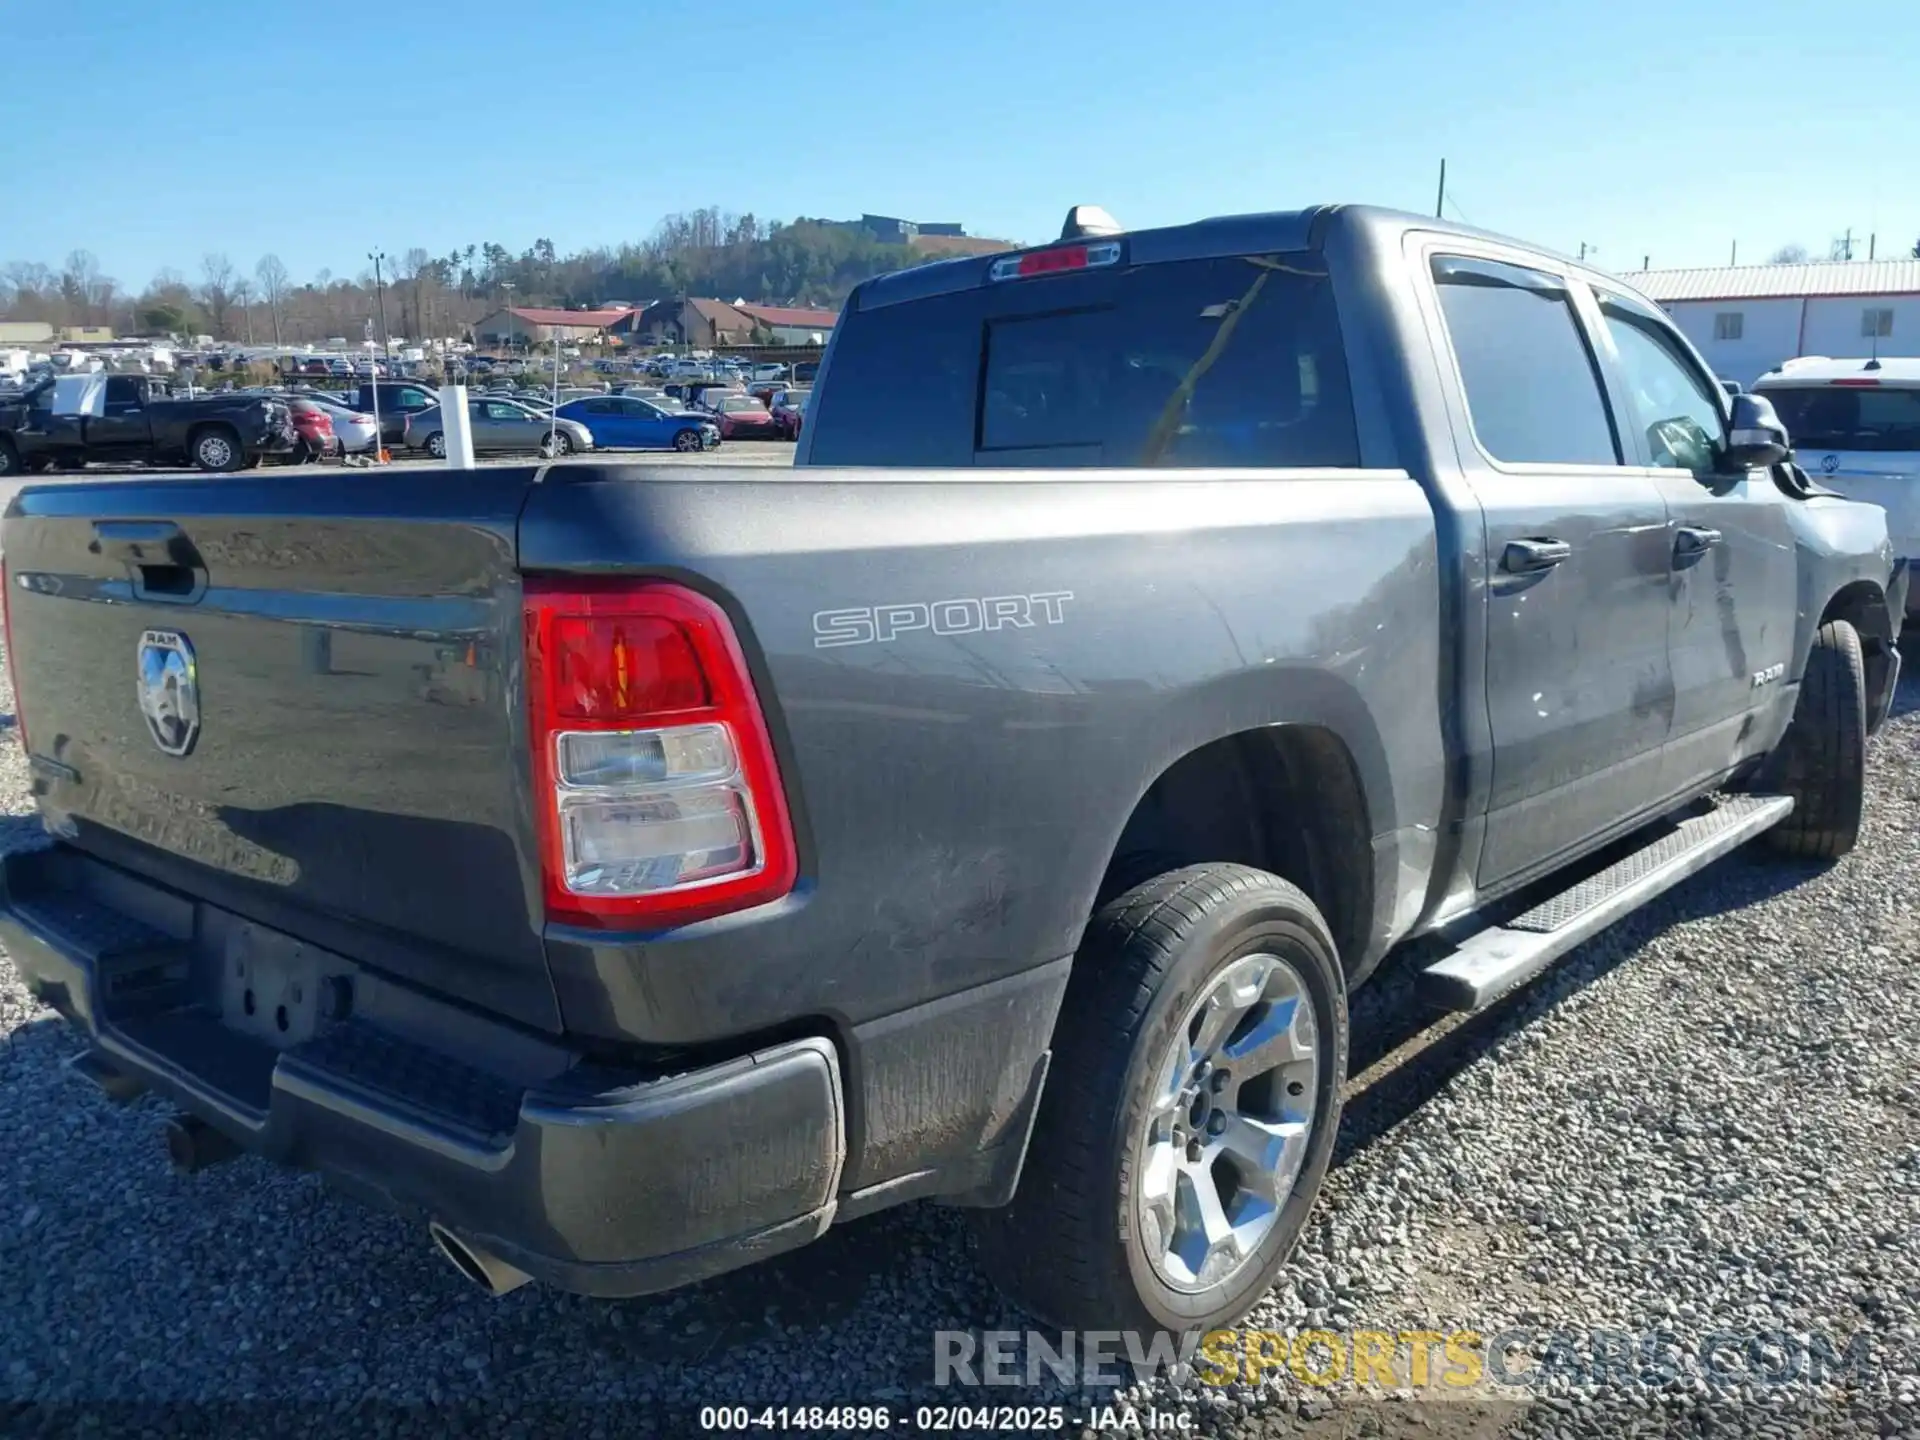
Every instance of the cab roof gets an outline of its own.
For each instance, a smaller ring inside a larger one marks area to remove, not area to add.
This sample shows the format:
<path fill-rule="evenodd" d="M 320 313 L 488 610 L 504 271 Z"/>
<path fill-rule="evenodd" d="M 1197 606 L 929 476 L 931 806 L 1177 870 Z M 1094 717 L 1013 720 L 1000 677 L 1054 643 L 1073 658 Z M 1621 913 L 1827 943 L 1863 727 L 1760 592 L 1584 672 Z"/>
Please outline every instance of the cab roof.
<path fill-rule="evenodd" d="M 1876 383 L 1904 388 L 1920 386 L 1920 357 L 1881 357 L 1875 360 L 1864 357 L 1838 358 L 1811 356 L 1789 360 L 1758 378 L 1753 388 L 1768 387 L 1839 385 L 1863 386 Z"/>

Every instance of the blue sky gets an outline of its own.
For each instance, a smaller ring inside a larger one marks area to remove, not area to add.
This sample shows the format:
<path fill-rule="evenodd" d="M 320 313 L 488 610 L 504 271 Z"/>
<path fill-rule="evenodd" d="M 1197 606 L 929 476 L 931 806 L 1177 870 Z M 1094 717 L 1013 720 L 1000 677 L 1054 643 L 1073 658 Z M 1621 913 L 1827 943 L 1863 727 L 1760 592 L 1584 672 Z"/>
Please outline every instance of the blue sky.
<path fill-rule="evenodd" d="M 1 3 L 0 150 L 7 154 L 0 260 L 60 261 L 85 246 L 124 287 L 140 288 L 162 265 L 196 278 L 203 253 L 224 250 L 243 268 L 276 251 L 297 280 L 364 270 L 366 252 L 498 241 L 517 252 L 544 235 L 563 250 L 644 237 L 664 213 L 712 204 L 769 218 L 875 212 L 962 222 L 974 233 L 1040 241 L 1075 201 L 1101 203 L 1132 228 L 1341 198 L 1431 210 L 1439 159 L 1448 158 L 1453 214 L 1568 251 L 1585 242 L 1612 268 L 1725 263 L 1735 239 L 1743 262 L 1795 241 L 1821 253 L 1834 235 L 1878 231 L 1880 255 L 1908 253 L 1920 234 L 1920 3 L 1817 7 L 1800 0 L 1394 1 L 1302 5 L 1281 0 L 1077 0 L 709 1 L 509 0 L 361 5 L 94 0 L 94 4 Z"/>

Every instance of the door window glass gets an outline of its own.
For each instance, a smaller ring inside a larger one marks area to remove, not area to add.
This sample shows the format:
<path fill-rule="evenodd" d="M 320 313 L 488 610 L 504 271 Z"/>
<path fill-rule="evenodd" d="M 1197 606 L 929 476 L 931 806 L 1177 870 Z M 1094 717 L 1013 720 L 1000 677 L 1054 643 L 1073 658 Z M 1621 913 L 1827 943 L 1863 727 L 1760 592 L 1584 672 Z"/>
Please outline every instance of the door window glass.
<path fill-rule="evenodd" d="M 1713 471 L 1724 429 L 1718 387 L 1704 377 L 1682 355 L 1663 323 L 1613 296 L 1600 295 L 1601 310 L 1619 358 L 1637 428 L 1644 437 L 1651 464 L 1705 474 Z"/>
<path fill-rule="evenodd" d="M 1458 363 L 1474 433 L 1484 451 L 1499 461 L 1520 464 L 1576 464 L 1613 466 L 1621 463 L 1596 367 L 1576 319 L 1564 281 L 1546 273 L 1500 263 L 1436 256 L 1432 267 L 1453 353 Z"/>

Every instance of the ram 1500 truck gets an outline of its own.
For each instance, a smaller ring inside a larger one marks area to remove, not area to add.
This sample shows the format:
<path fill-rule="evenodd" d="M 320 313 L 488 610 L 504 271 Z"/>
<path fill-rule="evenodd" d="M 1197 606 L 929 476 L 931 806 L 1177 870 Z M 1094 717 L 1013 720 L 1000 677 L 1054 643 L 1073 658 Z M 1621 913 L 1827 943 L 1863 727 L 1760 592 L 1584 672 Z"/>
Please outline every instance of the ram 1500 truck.
<path fill-rule="evenodd" d="M 17 714 L 51 848 L 6 857 L 0 937 L 30 988 L 89 1038 L 77 1064 L 114 1094 L 153 1088 L 180 1108 L 169 1142 L 186 1168 L 244 1146 L 419 1215 L 461 1271 L 496 1292 L 528 1279 L 607 1297 L 655 1291 L 799 1246 L 838 1221 L 922 1196 L 973 1208 L 991 1270 L 1032 1312 L 1071 1327 L 1211 1327 L 1244 1311 L 1273 1281 L 1329 1166 L 1347 1061 L 1347 996 L 1400 940 L 1434 936 L 1422 982 L 1437 1006 L 1483 1007 L 1610 922 L 1756 834 L 1797 856 L 1840 857 L 1859 834 L 1866 738 L 1890 706 L 1902 596 L 1881 513 L 1810 486 L 1764 400 L 1727 395 L 1662 313 L 1617 280 L 1560 256 L 1437 221 L 1339 206 L 1113 234 L 1081 215 L 1056 245 L 921 267 L 860 285 L 843 312 L 799 446 L 800 471 L 584 465 L 341 477 L 26 489 L 0 527 Z"/>
<path fill-rule="evenodd" d="M 245 394 L 212 394 L 189 399 L 173 399 L 164 380 L 143 375 L 91 374 L 53 379 L 9 403 L 0 403 L 0 475 L 52 468 L 72 469 L 90 462 L 138 462 L 172 465 L 189 463 L 204 471 L 236 471 L 270 454 L 292 453 L 298 440 L 287 405 L 270 397 Z"/>

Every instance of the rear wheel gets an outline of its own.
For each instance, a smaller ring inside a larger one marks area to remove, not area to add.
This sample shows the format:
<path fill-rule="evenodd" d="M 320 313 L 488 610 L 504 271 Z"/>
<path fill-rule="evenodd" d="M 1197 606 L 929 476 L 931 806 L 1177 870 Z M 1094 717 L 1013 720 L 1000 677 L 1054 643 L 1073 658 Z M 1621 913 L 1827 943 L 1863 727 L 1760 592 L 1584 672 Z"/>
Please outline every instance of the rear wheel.
<path fill-rule="evenodd" d="M 1784 853 L 1805 858 L 1837 859 L 1855 848 L 1864 811 L 1866 713 L 1864 660 L 1857 631 L 1846 621 L 1834 620 L 1820 626 L 1810 652 L 1792 722 L 1763 771 L 1763 787 L 1793 797 L 1796 806 L 1788 819 L 1766 832 L 1771 846 Z"/>
<path fill-rule="evenodd" d="M 1242 865 L 1210 864 L 1176 870 L 1139 884 L 1101 908 L 1087 929 L 1057 1022 L 1051 1066 L 1018 1192 L 1009 1207 L 974 1215 L 983 1261 L 1002 1289 L 1032 1313 L 1061 1327 L 1196 1330 L 1230 1324 L 1263 1296 L 1298 1236 L 1327 1170 L 1338 1121 L 1347 1047 L 1346 995 L 1337 953 L 1324 921 L 1306 895 L 1280 878 Z"/>
<path fill-rule="evenodd" d="M 196 467 L 204 471 L 217 472 L 228 472 L 240 469 L 245 457 L 235 432 L 224 426 L 214 426 L 200 429 L 190 441 L 190 450 Z"/>

